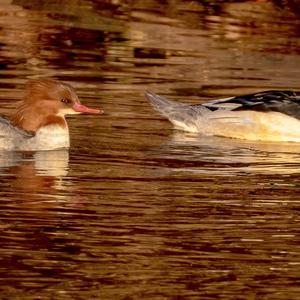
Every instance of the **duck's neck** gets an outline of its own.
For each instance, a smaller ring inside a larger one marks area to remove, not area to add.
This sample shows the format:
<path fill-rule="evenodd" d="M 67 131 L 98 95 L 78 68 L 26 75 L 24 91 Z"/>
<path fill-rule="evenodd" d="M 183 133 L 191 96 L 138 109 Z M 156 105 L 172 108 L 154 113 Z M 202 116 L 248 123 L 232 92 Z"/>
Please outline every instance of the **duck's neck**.
<path fill-rule="evenodd" d="M 57 115 L 55 111 L 47 111 L 47 113 L 42 109 L 38 107 L 23 104 L 10 116 L 10 120 L 12 125 L 26 131 L 30 131 L 36 133 L 39 129 L 49 125 L 54 125 L 59 126 L 63 128 L 67 128 L 67 124 L 64 116 Z"/>

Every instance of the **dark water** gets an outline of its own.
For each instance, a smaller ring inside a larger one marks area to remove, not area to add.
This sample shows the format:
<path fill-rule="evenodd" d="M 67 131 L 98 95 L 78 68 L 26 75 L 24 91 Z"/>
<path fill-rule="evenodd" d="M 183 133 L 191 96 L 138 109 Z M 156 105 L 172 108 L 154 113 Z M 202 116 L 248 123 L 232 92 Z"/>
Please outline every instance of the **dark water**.
<path fill-rule="evenodd" d="M 28 79 L 49 76 L 72 83 L 85 104 L 105 109 L 104 116 L 76 116 L 69 119 L 72 146 L 70 150 L 30 153 L 0 152 L 0 299 L 120 299 L 125 300 L 148 299 L 300 299 L 300 182 L 300 145 L 293 143 L 258 143 L 213 137 L 201 137 L 174 131 L 169 123 L 156 114 L 144 99 L 143 94 L 146 89 L 191 103 L 261 90 L 282 88 L 299 90 L 300 66 L 300 24 L 296 1 L 290 1 L 291 7 L 277 6 L 267 1 L 219 4 L 209 1 L 64 1 L 0 1 L 0 99 L 2 107 L 13 108 Z"/>

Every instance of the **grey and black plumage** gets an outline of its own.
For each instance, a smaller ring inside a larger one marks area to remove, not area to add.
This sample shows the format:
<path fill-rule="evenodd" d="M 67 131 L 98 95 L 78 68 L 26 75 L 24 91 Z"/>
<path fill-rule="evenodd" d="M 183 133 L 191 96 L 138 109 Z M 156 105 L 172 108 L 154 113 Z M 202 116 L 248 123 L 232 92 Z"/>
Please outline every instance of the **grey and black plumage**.
<path fill-rule="evenodd" d="M 24 130 L 13 125 L 8 117 L 0 115 L 0 126 L 3 125 L 3 126 L 11 129 L 15 131 L 16 133 L 25 138 L 31 138 L 35 136 L 35 133 L 31 131 Z M 1 134 L 4 135 L 3 132 L 6 132 L 3 130 L 1 130 Z"/>
<path fill-rule="evenodd" d="M 170 100 L 148 91 L 145 95 L 154 108 L 167 118 L 179 129 L 191 132 L 197 132 L 210 135 L 216 135 L 235 138 L 240 138 L 252 140 L 283 141 L 291 141 L 300 142 L 300 92 L 282 90 L 272 90 L 252 94 L 215 100 L 199 104 L 187 104 Z"/>

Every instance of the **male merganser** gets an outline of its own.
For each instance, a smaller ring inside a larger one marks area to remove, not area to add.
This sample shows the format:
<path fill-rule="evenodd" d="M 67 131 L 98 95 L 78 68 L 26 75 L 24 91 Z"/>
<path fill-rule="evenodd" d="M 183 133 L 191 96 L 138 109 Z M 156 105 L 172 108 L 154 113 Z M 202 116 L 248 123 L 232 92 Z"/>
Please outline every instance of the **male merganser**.
<path fill-rule="evenodd" d="M 185 131 L 210 135 L 215 135 L 233 138 L 268 141 L 287 141 L 300 142 L 300 92 L 272 90 L 241 96 L 233 97 L 211 101 L 201 104 L 191 105 L 169 100 L 165 98 L 150 92 L 146 92 L 146 96 L 155 109 L 170 120 L 177 128 Z"/>
<path fill-rule="evenodd" d="M 23 150 L 27 151 L 44 150 L 50 150 L 62 148 L 68 148 L 70 144 L 69 139 L 69 132 L 67 123 L 64 115 L 85 113 L 92 114 L 101 114 L 101 110 L 90 108 L 81 104 L 73 87 L 68 84 L 54 80 L 46 79 L 41 80 L 33 80 L 28 83 L 26 93 L 19 106 L 15 109 L 11 115 L 0 117 L 0 150 Z"/>

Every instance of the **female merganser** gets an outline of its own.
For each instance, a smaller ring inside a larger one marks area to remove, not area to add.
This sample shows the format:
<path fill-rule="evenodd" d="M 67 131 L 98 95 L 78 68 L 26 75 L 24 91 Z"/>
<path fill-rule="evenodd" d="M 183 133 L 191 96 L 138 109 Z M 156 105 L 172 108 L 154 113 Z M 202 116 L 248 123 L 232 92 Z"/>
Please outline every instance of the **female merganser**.
<path fill-rule="evenodd" d="M 272 90 L 258 93 L 216 100 L 201 104 L 193 105 L 172 101 L 150 92 L 146 92 L 146 96 L 155 109 L 170 120 L 177 128 L 185 131 L 204 134 L 252 140 L 275 141 L 287 141 L 300 142 L 300 92 Z"/>
<path fill-rule="evenodd" d="M 46 79 L 41 80 L 33 80 L 28 83 L 26 93 L 19 106 L 15 109 L 10 116 L 0 116 L 0 150 L 23 150 L 27 151 L 42 150 L 50 150 L 62 148 L 68 148 L 70 144 L 69 137 L 69 132 L 67 123 L 64 115 L 85 113 L 94 114 L 101 114 L 101 110 L 90 108 L 81 104 L 73 87 L 68 84 L 54 80 Z"/>

